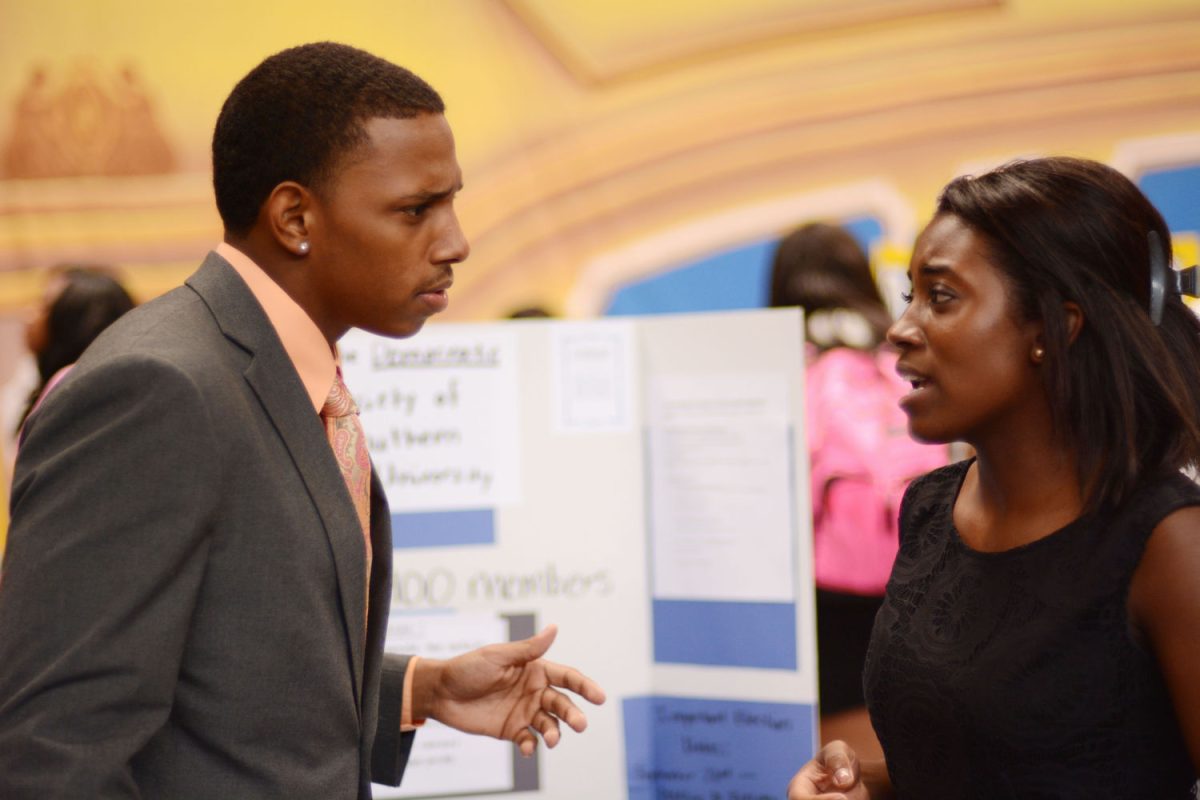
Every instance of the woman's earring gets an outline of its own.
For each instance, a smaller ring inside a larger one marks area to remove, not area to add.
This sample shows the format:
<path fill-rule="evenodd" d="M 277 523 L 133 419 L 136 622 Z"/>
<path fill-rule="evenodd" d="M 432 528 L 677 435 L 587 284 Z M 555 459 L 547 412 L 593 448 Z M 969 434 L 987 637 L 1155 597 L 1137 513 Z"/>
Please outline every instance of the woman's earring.
<path fill-rule="evenodd" d="M 298 249 L 301 255 L 308 255 L 310 248 L 310 244 L 308 240 L 304 240 L 298 243 Z"/>
<path fill-rule="evenodd" d="M 1044 360 L 1045 354 L 1045 350 L 1041 345 L 1033 347 L 1032 358 L 1035 363 L 1040 363 Z"/>

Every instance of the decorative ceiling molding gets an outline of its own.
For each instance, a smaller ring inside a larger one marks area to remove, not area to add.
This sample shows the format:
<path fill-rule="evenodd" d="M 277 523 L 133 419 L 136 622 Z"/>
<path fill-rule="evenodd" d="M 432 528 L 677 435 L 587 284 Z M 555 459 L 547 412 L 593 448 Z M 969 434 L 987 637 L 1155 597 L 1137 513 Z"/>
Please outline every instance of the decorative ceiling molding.
<path fill-rule="evenodd" d="M 1200 124 L 1200 65 L 1190 71 L 1166 75 L 1148 75 L 1087 85 L 946 96 L 837 119 L 781 121 L 778 127 L 639 165 L 594 182 L 579 184 L 531 206 L 514 208 L 495 227 L 479 228 L 476 210 L 497 198 L 476 195 L 462 214 L 473 234 L 473 258 L 488 265 L 486 270 L 463 269 L 459 283 L 455 318 L 485 318 L 514 287 L 553 279 L 572 287 L 587 267 L 589 290 L 604 282 L 596 277 L 595 263 L 613 266 L 604 254 L 635 251 L 636 242 L 689 220 L 720 217 L 725 211 L 793 193 L 818 192 L 872 175 L 884 175 L 931 201 L 937 187 L 951 176 L 956 152 L 992 152 L 1039 143 L 1039 147 L 1108 156 L 1095 150 L 1097 138 L 1142 136 L 1148 131 Z M 601 299 L 575 292 L 571 309 L 596 308 Z M 671 261 L 666 253 L 657 265 L 641 262 L 628 268 L 648 275 Z M 505 198 L 521 198 L 526 186 L 508 185 Z M 918 174 L 930 183 L 923 188 L 912 183 Z"/>
<path fill-rule="evenodd" d="M 492 318 L 499 310 L 525 300 L 535 285 L 540 295 L 556 307 L 587 271 L 589 287 L 603 282 L 588 265 L 612 265 L 611 253 L 637 253 L 637 244 L 695 221 L 739 219 L 736 208 L 788 209 L 789 197 L 829 197 L 826 191 L 879 178 L 906 195 L 920 213 L 950 171 L 967 159 L 1059 146 L 1107 159 L 1112 142 L 1200 129 L 1200 7 L 1172 1 L 1146 6 L 1102 4 L 1074 14 L 1044 12 L 1035 1 L 940 3 L 858 2 L 833 0 L 716 0 L 687 6 L 680 1 L 645 4 L 645 21 L 625 38 L 602 31 L 584 51 L 575 39 L 590 34 L 585 26 L 560 32 L 562 8 L 609 14 L 621 23 L 644 18 L 640 6 L 562 0 L 493 0 L 481 24 L 498 43 L 491 57 L 521 64 L 522 92 L 501 97 L 511 115 L 484 128 L 483 145 L 463 154 L 469 189 L 460 196 L 458 212 L 472 240 L 473 258 L 460 271 L 448 320 Z M 0 181 L 0 310 L 36 297 L 23 284 L 6 289 L 8 279 L 82 253 L 163 278 L 185 271 L 221 235 L 204 158 L 191 158 L 188 174 Z M 868 14 L 840 22 L 810 15 L 839 9 L 874 8 L 877 14 L 908 12 L 894 23 L 871 22 Z M 678 36 L 663 31 L 662 9 L 674 5 L 685 24 Z M 745 10 L 747 25 L 717 25 L 722 10 Z M 466 71 L 503 68 L 483 59 Z M 13 75 L 19 85 L 30 65 L 21 64 Z M 576 294 L 577 309 L 596 301 Z M 564 52 L 549 59 L 533 47 Z M 0 149 L 11 127 L 0 123 Z"/>
<path fill-rule="evenodd" d="M 1182 107 L 1192 103 L 1200 87 L 1200 53 L 1193 45 L 1200 36 L 1200 13 L 1187 21 L 1175 18 L 1140 24 L 1042 33 L 1013 42 L 1007 35 L 994 42 L 977 41 L 921 48 L 904 56 L 819 69 L 800 76 L 788 68 L 722 88 L 721 94 L 682 94 L 569 127 L 471 171 L 471 183 L 478 188 L 463 198 L 464 216 L 470 218 L 479 246 L 492 237 L 510 239 L 524 226 L 540 227 L 537 208 L 550 205 L 561 221 L 577 206 L 599 211 L 612 202 L 629 205 L 640 195 L 656 195 L 665 188 L 662 175 L 722 171 L 728 152 L 749 146 L 766 158 L 788 153 L 797 158 L 811 153 L 853 151 L 858 142 L 881 146 L 917 133 L 946 141 L 953 131 L 1032 120 L 1058 119 L 1089 109 L 1167 103 L 1175 92 Z"/>
<path fill-rule="evenodd" d="M 564 3 L 560 0 L 498 0 L 579 84 L 595 87 L 631 81 L 754 48 L 778 46 L 794 40 L 849 29 L 926 17 L 933 14 L 987 11 L 1004 5 L 1005 0 L 755 0 L 710 0 L 681 4 Z"/>
<path fill-rule="evenodd" d="M 573 317 L 600 316 L 604 311 L 603 302 L 615 287 L 660 270 L 665 265 L 676 264 L 751 241 L 772 237 L 796 225 L 798 220 L 831 219 L 870 215 L 881 221 L 886 239 L 905 241 L 916 234 L 916 221 L 906 200 L 890 183 L 876 179 L 807 192 L 751 205 L 742 206 L 680 224 L 600 255 L 582 266 L 565 306 L 566 315 Z"/>

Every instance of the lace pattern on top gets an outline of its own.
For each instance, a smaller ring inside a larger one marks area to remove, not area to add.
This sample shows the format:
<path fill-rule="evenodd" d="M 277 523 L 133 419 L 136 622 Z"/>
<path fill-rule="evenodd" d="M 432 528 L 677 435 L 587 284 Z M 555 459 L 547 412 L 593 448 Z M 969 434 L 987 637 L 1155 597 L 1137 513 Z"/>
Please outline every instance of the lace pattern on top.
<path fill-rule="evenodd" d="M 967 547 L 953 526 L 952 509 L 970 461 L 944 467 L 912 483 L 902 505 L 899 553 L 873 633 L 863 679 L 871 717 L 886 752 L 890 774 L 900 798 L 1028 800 L 1191 798 L 1195 776 L 1157 663 L 1129 625 L 1126 604 L 1129 585 L 1152 529 L 1173 510 L 1200 503 L 1200 487 L 1178 474 L 1144 487 L 1115 513 L 1082 518 L 1028 545 L 997 553 L 983 553 Z"/>

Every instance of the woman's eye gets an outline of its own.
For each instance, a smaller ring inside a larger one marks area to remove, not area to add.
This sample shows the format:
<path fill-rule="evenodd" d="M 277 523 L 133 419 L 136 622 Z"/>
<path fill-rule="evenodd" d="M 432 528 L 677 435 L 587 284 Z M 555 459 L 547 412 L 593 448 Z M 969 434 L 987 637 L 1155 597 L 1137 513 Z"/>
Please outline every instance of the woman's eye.
<path fill-rule="evenodd" d="M 929 294 L 931 304 L 935 305 L 947 302 L 953 299 L 953 295 L 946 290 L 934 287 L 936 288 L 931 289 Z"/>
<path fill-rule="evenodd" d="M 907 292 L 902 292 L 900 296 L 902 300 L 905 304 L 911 304 L 913 299 L 913 295 L 911 291 Z"/>
<path fill-rule="evenodd" d="M 406 215 L 412 217 L 418 217 L 423 216 L 426 211 L 428 210 L 429 206 L 428 204 L 420 204 L 422 205 L 412 206 L 401 209 L 401 212 Z"/>

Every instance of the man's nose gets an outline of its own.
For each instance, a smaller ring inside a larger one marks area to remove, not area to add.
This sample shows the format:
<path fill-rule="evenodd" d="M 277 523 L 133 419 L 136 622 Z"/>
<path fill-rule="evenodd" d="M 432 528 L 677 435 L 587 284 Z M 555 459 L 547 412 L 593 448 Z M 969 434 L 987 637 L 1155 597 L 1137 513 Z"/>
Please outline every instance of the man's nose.
<path fill-rule="evenodd" d="M 459 263 L 467 259 L 470 253 L 470 245 L 456 215 L 452 209 L 449 213 L 449 219 L 439 238 L 434 255 L 434 262 L 442 264 L 454 264 Z"/>

